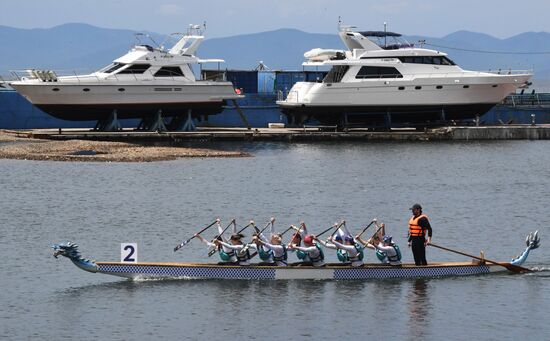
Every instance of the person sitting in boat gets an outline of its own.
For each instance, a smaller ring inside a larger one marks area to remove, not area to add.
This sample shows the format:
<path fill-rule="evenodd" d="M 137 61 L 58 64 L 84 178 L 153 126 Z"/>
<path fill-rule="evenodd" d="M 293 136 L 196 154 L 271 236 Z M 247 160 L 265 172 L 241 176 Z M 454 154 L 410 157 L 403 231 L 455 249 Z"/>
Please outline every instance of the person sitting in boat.
<path fill-rule="evenodd" d="M 195 234 L 195 237 L 199 238 L 200 240 L 208 246 L 209 250 L 217 250 L 221 260 L 220 264 L 237 264 L 238 260 L 235 252 L 231 249 L 221 245 L 220 243 L 224 237 L 219 236 L 211 242 L 207 240 L 199 234 Z"/>
<path fill-rule="evenodd" d="M 329 237 L 329 241 L 337 248 L 337 254 L 338 258 L 341 262 L 345 264 L 349 264 L 354 267 L 359 267 L 363 265 L 364 251 L 363 253 L 364 247 L 357 243 L 351 235 L 347 235 L 342 238 L 339 236 Z M 344 243 L 341 243 L 342 239 Z"/>
<path fill-rule="evenodd" d="M 401 252 L 398 245 L 395 244 L 392 239 L 392 236 L 387 235 L 383 237 L 381 243 L 378 238 L 369 240 L 366 246 L 370 248 L 375 249 L 377 257 L 382 263 L 387 264 L 394 266 L 400 266 L 402 257 Z"/>
<path fill-rule="evenodd" d="M 244 235 L 238 233 L 232 235 L 230 239 L 230 244 L 223 241 L 217 241 L 223 247 L 231 250 L 235 253 L 237 260 L 237 264 L 245 266 L 250 265 L 250 261 L 251 257 L 250 249 L 257 251 L 256 245 L 254 244 L 243 243 L 242 240 L 244 237 Z"/>
<path fill-rule="evenodd" d="M 258 251 L 258 255 L 262 262 L 260 265 L 271 265 L 275 264 L 275 260 L 273 258 L 273 253 L 272 249 L 268 248 L 265 244 L 270 242 L 274 235 L 276 234 L 274 228 L 274 223 L 275 219 L 273 217 L 270 222 L 270 227 L 269 240 L 254 224 L 253 226 L 256 232 L 253 235 L 252 241 L 256 246 Z"/>
<path fill-rule="evenodd" d="M 324 259 L 324 255 L 323 251 L 319 245 L 315 241 L 315 235 L 306 235 L 303 240 L 304 242 L 304 247 L 291 245 L 288 249 L 295 249 L 302 252 L 306 253 L 309 259 L 309 262 L 303 262 L 299 265 L 312 265 L 315 267 L 321 267 L 325 266 Z"/>
<path fill-rule="evenodd" d="M 271 242 L 267 242 L 258 236 L 253 237 L 253 241 L 258 245 L 258 252 L 261 257 L 261 249 L 267 249 L 267 251 L 263 251 L 268 253 L 269 257 L 265 257 L 269 262 L 278 266 L 288 266 L 287 259 L 288 257 L 287 252 L 287 248 L 282 243 L 282 234 L 273 234 L 271 237 Z M 261 259 L 264 260 L 264 258 Z"/>
<path fill-rule="evenodd" d="M 301 261 L 298 263 L 294 263 L 291 265 L 300 264 L 303 262 L 310 262 L 308 255 L 304 252 L 290 247 L 293 246 L 301 246 L 302 240 L 307 234 L 307 229 L 305 223 L 301 221 L 301 227 L 297 228 L 294 224 L 290 226 L 296 231 L 291 239 L 291 240 L 287 246 L 287 251 L 295 252 L 297 257 Z"/>

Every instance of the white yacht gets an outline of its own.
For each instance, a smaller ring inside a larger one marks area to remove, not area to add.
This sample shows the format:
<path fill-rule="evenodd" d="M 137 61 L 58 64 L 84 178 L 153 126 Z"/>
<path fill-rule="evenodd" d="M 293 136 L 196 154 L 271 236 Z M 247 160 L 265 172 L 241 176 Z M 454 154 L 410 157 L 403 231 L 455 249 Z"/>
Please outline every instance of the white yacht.
<path fill-rule="evenodd" d="M 223 59 L 200 59 L 194 55 L 198 47 L 204 39 L 201 26 L 191 25 L 187 34 L 180 34 L 181 38 L 169 49 L 147 45 L 136 45 L 127 53 L 100 70 L 87 75 L 59 76 L 54 71 L 26 70 L 26 75 L 9 84 L 36 106 L 51 115 L 62 119 L 79 121 L 88 120 L 104 120 L 113 115 L 119 118 L 141 118 L 161 114 L 163 117 L 185 115 L 193 116 L 215 114 L 221 111 L 225 101 L 243 97 L 236 93 L 232 83 L 227 81 L 196 80 L 191 65 L 209 62 L 222 63 Z"/>
<path fill-rule="evenodd" d="M 358 32 L 353 26 L 340 27 L 339 35 L 349 50 L 336 50 L 314 49 L 305 53 L 305 66 L 331 66 L 330 70 L 322 82 L 298 82 L 289 91 L 286 98 L 276 102 L 294 124 L 301 125 L 309 119 L 314 119 L 324 124 L 347 126 L 362 124 L 391 126 L 396 123 L 411 123 L 434 124 L 455 120 L 470 119 L 483 114 L 519 87 L 527 87 L 532 72 L 512 71 L 480 72 L 463 70 L 442 52 L 416 47 L 408 43 L 397 33 L 382 31 Z"/>

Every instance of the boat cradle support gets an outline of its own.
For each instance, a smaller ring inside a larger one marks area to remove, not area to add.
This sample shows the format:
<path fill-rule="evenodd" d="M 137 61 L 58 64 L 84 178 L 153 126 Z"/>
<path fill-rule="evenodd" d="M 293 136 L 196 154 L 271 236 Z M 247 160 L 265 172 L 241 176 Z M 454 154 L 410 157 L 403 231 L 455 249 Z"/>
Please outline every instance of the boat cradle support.
<path fill-rule="evenodd" d="M 139 124 L 137 129 L 140 130 L 163 132 L 167 131 L 167 128 L 165 124 L 164 119 L 162 115 L 162 110 L 159 109 L 153 116 L 145 118 L 142 119 Z"/>
<path fill-rule="evenodd" d="M 122 127 L 118 120 L 117 110 L 116 109 L 111 112 L 111 113 L 106 119 L 100 120 L 95 124 L 94 130 L 99 131 L 119 131 L 123 128 Z"/>
<path fill-rule="evenodd" d="M 192 113 L 192 109 L 188 109 L 186 114 L 175 116 L 172 119 L 168 126 L 171 131 L 196 131 L 196 126 L 193 119 Z"/>

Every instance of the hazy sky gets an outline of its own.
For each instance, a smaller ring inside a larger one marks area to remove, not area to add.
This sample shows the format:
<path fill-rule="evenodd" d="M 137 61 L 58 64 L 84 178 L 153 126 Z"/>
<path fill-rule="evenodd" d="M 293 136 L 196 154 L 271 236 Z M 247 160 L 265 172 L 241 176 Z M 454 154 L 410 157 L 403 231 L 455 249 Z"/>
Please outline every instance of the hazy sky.
<path fill-rule="evenodd" d="M 355 25 L 362 29 L 377 30 L 383 28 L 383 21 L 388 22 L 388 29 L 409 35 L 417 34 L 438 37 L 460 30 L 466 30 L 485 33 L 501 38 L 505 38 L 527 31 L 550 31 L 550 0 L 374 0 L 276 0 L 264 1 L 242 0 L 197 0 L 193 1 L 171 0 L 0 0 L 0 25 L 22 28 L 47 28 L 65 23 L 86 23 L 100 27 L 145 30 L 160 33 L 182 32 L 190 23 L 208 22 L 207 37 L 217 37 L 259 32 L 283 28 L 294 28 L 313 33 L 335 33 L 339 15 L 346 24 Z"/>

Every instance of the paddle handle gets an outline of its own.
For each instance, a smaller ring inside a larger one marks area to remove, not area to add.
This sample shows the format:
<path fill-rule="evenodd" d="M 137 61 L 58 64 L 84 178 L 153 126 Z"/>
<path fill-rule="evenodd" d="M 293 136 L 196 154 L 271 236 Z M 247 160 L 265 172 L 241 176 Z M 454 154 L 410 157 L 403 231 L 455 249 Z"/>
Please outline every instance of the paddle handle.
<path fill-rule="evenodd" d="M 197 236 L 193 235 L 192 237 L 186 240 L 178 245 L 174 248 L 174 252 L 175 252 L 187 244 L 193 239 Z M 217 219 L 211 223 L 211 224 L 207 226 L 197 233 L 197 234 L 201 234 L 202 233 L 215 224 L 220 220 L 218 219 Z"/>
<path fill-rule="evenodd" d="M 339 223 L 341 224 L 335 224 L 318 234 L 316 236 L 317 238 L 334 228 L 336 228 L 336 230 L 344 223 Z"/>
<path fill-rule="evenodd" d="M 366 230 L 373 224 L 377 222 L 377 219 L 375 218 L 358 234 L 358 237 L 361 237 Z"/>

